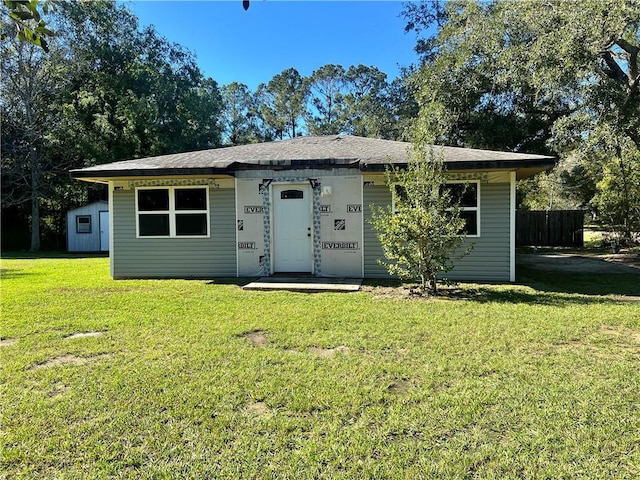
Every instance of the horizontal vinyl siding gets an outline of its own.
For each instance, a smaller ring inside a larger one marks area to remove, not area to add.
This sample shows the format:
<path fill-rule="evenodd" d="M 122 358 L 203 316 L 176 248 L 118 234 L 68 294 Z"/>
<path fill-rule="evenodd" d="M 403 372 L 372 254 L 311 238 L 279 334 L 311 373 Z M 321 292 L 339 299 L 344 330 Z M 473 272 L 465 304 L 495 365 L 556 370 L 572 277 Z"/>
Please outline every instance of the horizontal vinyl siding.
<path fill-rule="evenodd" d="M 510 187 L 508 183 L 502 184 L 489 184 L 483 183 L 480 187 L 480 210 L 481 214 L 480 227 L 481 236 L 477 238 L 468 238 L 465 243 L 474 245 L 473 249 L 469 255 L 455 261 L 455 268 L 446 274 L 447 278 L 455 280 L 509 281 L 510 275 L 510 237 L 509 233 L 510 223 L 509 199 Z"/>
<path fill-rule="evenodd" d="M 510 189 L 509 184 L 492 184 L 482 183 L 480 187 L 480 237 L 466 239 L 466 245 L 471 243 L 475 246 L 469 255 L 455 261 L 455 268 L 447 273 L 446 277 L 453 280 L 495 281 L 509 281 L 510 268 L 509 261 L 509 228 L 510 224 L 509 211 L 509 199 Z M 363 190 L 364 214 L 364 274 L 366 278 L 376 278 L 389 277 L 386 269 L 377 263 L 377 258 L 383 258 L 382 249 L 374 231 L 369 222 L 371 215 L 371 204 L 378 206 L 388 205 L 391 201 L 391 194 L 386 186 L 365 186 Z"/>
<path fill-rule="evenodd" d="M 391 204 L 391 195 L 388 187 L 383 185 L 377 185 L 373 186 L 363 186 L 363 219 L 364 223 L 363 227 L 364 247 L 364 278 L 379 278 L 390 277 L 385 267 L 378 263 L 378 259 L 384 258 L 384 254 L 380 243 L 373 228 L 370 223 L 371 215 L 371 208 L 372 204 L 378 207 L 386 206 Z"/>
<path fill-rule="evenodd" d="M 234 189 L 217 189 L 209 188 L 210 219 L 210 238 L 136 238 L 135 197 L 135 189 L 113 191 L 113 234 L 112 257 L 114 278 L 206 278 L 218 276 L 236 276 L 236 248 L 235 193 Z"/>

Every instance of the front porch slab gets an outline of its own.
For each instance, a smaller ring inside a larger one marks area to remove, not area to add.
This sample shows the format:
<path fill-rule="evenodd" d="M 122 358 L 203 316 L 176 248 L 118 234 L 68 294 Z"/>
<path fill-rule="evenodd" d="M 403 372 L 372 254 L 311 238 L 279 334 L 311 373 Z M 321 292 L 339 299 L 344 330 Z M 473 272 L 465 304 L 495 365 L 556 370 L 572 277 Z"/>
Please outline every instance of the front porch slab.
<path fill-rule="evenodd" d="M 359 290 L 363 279 L 345 278 L 328 278 L 306 277 L 263 277 L 241 287 L 246 290 L 282 290 L 306 292 L 321 292 L 325 291 L 342 292 L 355 292 Z"/>

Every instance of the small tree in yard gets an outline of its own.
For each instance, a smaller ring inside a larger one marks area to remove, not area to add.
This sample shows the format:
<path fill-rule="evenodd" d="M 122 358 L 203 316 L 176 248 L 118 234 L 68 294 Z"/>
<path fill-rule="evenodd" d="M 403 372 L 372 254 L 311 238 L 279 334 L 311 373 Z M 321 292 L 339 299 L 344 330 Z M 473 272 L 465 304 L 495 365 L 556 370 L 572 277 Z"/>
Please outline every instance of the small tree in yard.
<path fill-rule="evenodd" d="M 435 153 L 432 147 L 415 146 L 410 154 L 406 170 L 394 166 L 386 169 L 386 182 L 390 190 L 394 201 L 392 206 L 382 207 L 372 206 L 372 216 L 371 223 L 381 243 L 386 259 L 379 261 L 391 275 L 395 275 L 404 281 L 420 282 L 422 293 L 437 295 L 437 275 L 453 269 L 453 259 L 462 257 L 470 252 L 472 246 L 460 250 L 465 240 L 464 228 L 465 221 L 460 215 L 461 208 L 456 201 L 455 194 L 446 187 L 446 175 L 442 156 Z"/>

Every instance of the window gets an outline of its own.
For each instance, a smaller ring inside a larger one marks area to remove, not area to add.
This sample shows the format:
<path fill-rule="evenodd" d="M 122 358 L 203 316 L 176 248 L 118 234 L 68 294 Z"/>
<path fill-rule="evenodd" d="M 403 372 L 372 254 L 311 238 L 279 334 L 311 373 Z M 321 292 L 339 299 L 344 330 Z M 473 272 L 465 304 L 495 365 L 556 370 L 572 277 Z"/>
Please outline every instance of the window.
<path fill-rule="evenodd" d="M 445 187 L 453 203 L 461 206 L 460 216 L 465 222 L 464 233 L 469 236 L 480 236 L 479 219 L 479 181 L 472 181 L 470 182 L 457 182 L 447 183 Z"/>
<path fill-rule="evenodd" d="M 304 192 L 301 190 L 285 190 L 281 192 L 281 199 L 302 199 L 304 196 Z"/>
<path fill-rule="evenodd" d="M 136 206 L 138 237 L 197 237 L 208 236 L 209 215 L 208 210 L 208 187 L 146 187 L 136 189 Z"/>
<path fill-rule="evenodd" d="M 92 233 L 91 215 L 76 215 L 76 232 L 79 234 L 83 234 Z"/>
<path fill-rule="evenodd" d="M 479 205 L 480 181 L 461 182 L 446 183 L 444 187 L 449 194 L 453 204 L 457 204 L 461 207 L 460 216 L 465 222 L 464 232 L 467 236 L 476 237 L 480 236 Z M 396 201 L 407 201 L 407 193 L 403 186 L 394 183 L 394 190 L 392 196 L 392 210 L 396 213 Z"/>

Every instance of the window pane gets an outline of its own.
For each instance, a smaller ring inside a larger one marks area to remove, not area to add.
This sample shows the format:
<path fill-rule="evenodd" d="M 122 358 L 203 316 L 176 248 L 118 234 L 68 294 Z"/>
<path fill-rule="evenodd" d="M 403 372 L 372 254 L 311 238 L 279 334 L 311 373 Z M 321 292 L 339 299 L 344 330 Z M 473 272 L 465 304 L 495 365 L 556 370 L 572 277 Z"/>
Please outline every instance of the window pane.
<path fill-rule="evenodd" d="M 408 201 L 408 195 L 405 187 L 401 185 L 397 184 L 394 185 L 395 200 L 396 202 L 400 202 L 400 201 L 404 202 Z"/>
<path fill-rule="evenodd" d="M 91 233 L 91 217 L 89 216 L 76 216 L 76 229 L 77 233 Z"/>
<path fill-rule="evenodd" d="M 206 189 L 202 188 L 195 189 L 175 189 L 175 206 L 176 210 L 206 210 L 207 206 L 206 199 Z"/>
<path fill-rule="evenodd" d="M 138 207 L 139 211 L 164 211 L 169 210 L 169 189 L 144 189 L 142 190 L 138 190 Z"/>
<path fill-rule="evenodd" d="M 207 234 L 206 214 L 176 214 L 176 236 L 208 235 Z"/>
<path fill-rule="evenodd" d="M 286 190 L 281 192 L 281 199 L 302 199 L 304 194 L 302 190 Z"/>
<path fill-rule="evenodd" d="M 462 231 L 468 235 L 477 235 L 478 231 L 477 224 L 477 211 L 461 211 L 460 216 L 465 222 L 465 226 Z"/>
<path fill-rule="evenodd" d="M 450 196 L 452 204 L 456 204 L 463 207 L 477 207 L 477 183 L 471 183 L 467 184 L 463 183 L 457 183 L 453 184 L 447 184 L 445 187 Z"/>
<path fill-rule="evenodd" d="M 465 189 L 461 199 L 461 206 L 466 207 L 477 207 L 477 186 L 476 182 L 471 184 L 466 184 L 466 189 Z"/>
<path fill-rule="evenodd" d="M 169 236 L 170 233 L 169 228 L 169 214 L 145 214 L 143 215 L 139 215 L 139 236 Z"/>

